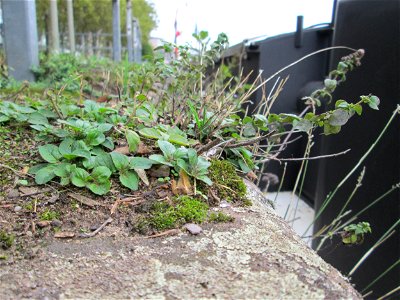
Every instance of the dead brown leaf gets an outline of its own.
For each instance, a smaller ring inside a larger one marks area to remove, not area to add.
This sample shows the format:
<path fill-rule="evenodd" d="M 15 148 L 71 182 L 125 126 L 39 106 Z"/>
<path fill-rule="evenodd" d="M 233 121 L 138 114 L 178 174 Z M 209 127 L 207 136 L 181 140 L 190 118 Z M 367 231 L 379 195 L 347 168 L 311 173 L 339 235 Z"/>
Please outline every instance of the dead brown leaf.
<path fill-rule="evenodd" d="M 69 232 L 65 231 L 63 232 L 57 232 L 54 234 L 54 238 L 72 238 L 76 235 L 75 234 L 74 232 Z"/>
<path fill-rule="evenodd" d="M 182 194 L 187 195 L 192 193 L 192 185 L 191 185 L 189 177 L 186 172 L 182 169 L 181 169 L 179 173 L 179 177 L 176 188 L 178 194 Z"/>
<path fill-rule="evenodd" d="M 152 149 L 150 148 L 142 142 L 140 142 L 138 146 L 138 148 L 136 152 L 138 154 L 143 155 L 152 153 Z"/>
<path fill-rule="evenodd" d="M 85 205 L 90 207 L 99 206 L 108 206 L 108 205 L 101 203 L 85 196 L 79 194 L 73 193 L 69 193 L 68 196 L 76 200 Z"/>
<path fill-rule="evenodd" d="M 145 185 L 149 186 L 149 181 L 145 171 L 146 170 L 134 168 L 135 171 L 139 177 L 145 184 Z"/>
<path fill-rule="evenodd" d="M 121 147 L 116 148 L 112 151 L 119 153 L 127 155 L 131 152 L 129 152 L 129 147 L 127 146 L 123 146 Z"/>
<path fill-rule="evenodd" d="M 26 195 L 27 194 L 34 194 L 38 192 L 38 189 L 34 187 L 29 187 L 21 186 L 20 188 L 19 186 L 19 191 Z"/>

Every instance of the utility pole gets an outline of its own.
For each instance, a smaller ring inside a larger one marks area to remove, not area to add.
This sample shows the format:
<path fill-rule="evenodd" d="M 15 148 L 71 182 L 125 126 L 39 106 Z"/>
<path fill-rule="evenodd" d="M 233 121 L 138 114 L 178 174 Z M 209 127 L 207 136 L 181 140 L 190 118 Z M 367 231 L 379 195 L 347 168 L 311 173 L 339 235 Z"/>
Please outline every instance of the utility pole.
<path fill-rule="evenodd" d="M 133 47 L 133 43 L 132 24 L 132 2 L 131 0 L 127 0 L 126 5 L 126 27 L 127 41 L 128 61 L 131 62 L 134 60 Z"/>
<path fill-rule="evenodd" d="M 37 66 L 39 63 L 38 37 L 37 32 L 35 1 L 25 0 L 16 1 L 10 0 L 2 0 L 2 8 L 4 27 L 4 37 L 6 60 L 8 68 L 9 74 L 17 80 L 23 80 L 34 81 L 35 79 L 34 75 L 31 70 L 32 66 Z"/>
<path fill-rule="evenodd" d="M 57 0 L 49 0 L 50 2 L 50 29 L 49 27 L 50 35 L 50 53 L 58 53 L 61 51 L 60 50 L 59 29 L 58 24 Z"/>
<path fill-rule="evenodd" d="M 69 42 L 70 50 L 71 53 L 74 54 L 76 50 L 75 43 L 75 34 L 74 25 L 73 6 L 73 0 L 66 0 L 67 9 L 68 29 Z"/>
<path fill-rule="evenodd" d="M 113 18 L 113 59 L 116 61 L 121 61 L 121 41 L 120 20 L 120 0 L 112 0 Z"/>

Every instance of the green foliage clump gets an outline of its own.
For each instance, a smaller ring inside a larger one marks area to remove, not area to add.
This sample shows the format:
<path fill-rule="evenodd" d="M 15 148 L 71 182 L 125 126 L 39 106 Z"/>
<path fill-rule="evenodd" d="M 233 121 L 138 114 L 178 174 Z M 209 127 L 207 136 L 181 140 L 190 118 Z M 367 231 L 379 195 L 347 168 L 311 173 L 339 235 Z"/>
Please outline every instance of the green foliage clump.
<path fill-rule="evenodd" d="M 151 226 L 158 230 L 163 230 L 172 228 L 176 227 L 177 219 L 176 212 L 173 206 L 170 205 L 164 202 L 158 202 L 153 205 L 152 210 L 152 214 L 149 222 Z"/>
<path fill-rule="evenodd" d="M 14 238 L 15 238 L 13 234 L 10 234 L 5 231 L 0 231 L 0 244 L 1 248 L 6 249 L 10 248 L 13 244 L 14 242 Z"/>
<path fill-rule="evenodd" d="M 209 217 L 208 220 L 211 222 L 220 223 L 233 222 L 234 220 L 234 218 L 233 217 L 222 212 L 212 212 Z"/>
<path fill-rule="evenodd" d="M 148 225 L 158 231 L 175 228 L 189 222 L 200 223 L 204 222 L 207 217 L 208 205 L 200 200 L 187 196 L 179 196 L 174 201 L 174 205 L 171 205 L 165 202 L 157 202 L 152 206 L 151 213 L 147 224 L 142 220 L 136 228 L 142 229 Z"/>
<path fill-rule="evenodd" d="M 247 190 L 246 186 L 241 178 L 237 174 L 235 168 L 229 161 L 213 159 L 209 168 L 209 176 L 213 183 L 219 198 L 226 201 L 235 202 L 241 201 L 245 200 Z"/>
<path fill-rule="evenodd" d="M 58 219 L 60 217 L 60 213 L 56 211 L 52 211 L 52 210 L 47 209 L 40 213 L 40 220 L 43 221 L 50 221 L 56 219 Z"/>
<path fill-rule="evenodd" d="M 190 222 L 201 223 L 205 220 L 207 216 L 208 206 L 207 204 L 201 201 L 196 199 L 189 196 L 181 196 L 176 199 L 177 204 L 175 208 L 176 212 L 177 219 L 182 223 L 186 223 Z"/>
<path fill-rule="evenodd" d="M 364 234 L 369 233 L 371 233 L 371 228 L 369 223 L 367 222 L 360 222 L 357 224 L 351 224 L 347 226 L 344 228 L 344 232 L 342 234 L 342 241 L 343 243 L 348 245 L 353 244 L 361 244 L 364 240 Z"/>

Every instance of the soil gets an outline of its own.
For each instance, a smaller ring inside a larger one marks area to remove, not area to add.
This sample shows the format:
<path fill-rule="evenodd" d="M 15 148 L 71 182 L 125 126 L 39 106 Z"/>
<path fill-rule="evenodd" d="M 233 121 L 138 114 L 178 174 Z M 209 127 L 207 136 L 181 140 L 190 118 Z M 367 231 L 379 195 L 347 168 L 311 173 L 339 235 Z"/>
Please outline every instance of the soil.
<path fill-rule="evenodd" d="M 2 134 L 0 142 L 0 231 L 13 239 L 12 247 L 3 247 L 0 240 L 0 299 L 31 298 L 59 298 L 65 288 L 78 290 L 89 282 L 59 282 L 54 285 L 46 272 L 50 266 L 54 267 L 57 263 L 65 264 L 65 260 L 74 263 L 77 256 L 95 260 L 99 269 L 108 270 L 111 278 L 118 278 L 119 274 L 125 274 L 132 268 L 122 264 L 118 270 L 109 269 L 107 256 L 128 255 L 136 246 L 148 244 L 154 246 L 165 236 L 172 234 L 183 234 L 192 239 L 184 228 L 159 233 L 149 232 L 149 236 L 159 234 L 160 238 L 154 239 L 141 235 L 133 230 L 138 211 L 146 211 L 149 204 L 161 199 L 172 198 L 170 183 L 161 183 L 150 177 L 150 186 L 145 186 L 142 182 L 139 191 L 132 192 L 114 183 L 110 192 L 105 196 L 97 196 L 81 188 L 61 186 L 55 182 L 44 185 L 36 185 L 33 178 L 27 174 L 28 167 L 39 163 L 37 148 L 41 142 L 36 142 L 32 132 L 23 128 L 0 127 Z M 110 282 L 98 275 L 94 269 L 86 269 L 87 279 L 97 289 L 101 286 L 119 284 Z M 217 226 L 222 229 L 231 226 L 231 224 L 203 224 L 201 228 L 205 229 Z M 116 199 L 125 200 L 116 206 Z M 99 232 L 94 231 L 105 225 Z M 215 210 L 224 211 L 223 207 Z M 86 238 L 88 234 L 94 236 Z M 63 286 L 62 289 L 55 286 Z M 57 258 L 62 257 L 62 261 Z"/>

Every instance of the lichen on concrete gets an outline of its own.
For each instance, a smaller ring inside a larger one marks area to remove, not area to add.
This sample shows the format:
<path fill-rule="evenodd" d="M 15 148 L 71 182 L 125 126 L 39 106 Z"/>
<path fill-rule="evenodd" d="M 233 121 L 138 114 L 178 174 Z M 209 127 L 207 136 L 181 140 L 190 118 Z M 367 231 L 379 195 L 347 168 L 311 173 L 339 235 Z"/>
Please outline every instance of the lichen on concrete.
<path fill-rule="evenodd" d="M 361 299 L 361 297 L 338 271 L 326 263 L 295 234 L 285 221 L 280 218 L 257 191 L 251 191 L 253 206 L 239 211 L 231 209 L 230 214 L 235 217 L 235 222 L 231 223 L 204 225 L 202 233 L 198 236 L 190 236 L 186 231 L 174 236 L 152 239 L 137 236 L 119 237 L 112 234 L 108 227 L 95 238 L 89 240 L 55 241 L 42 250 L 40 257 L 33 261 L 24 261 L 0 268 L 0 299 L 37 298 L 61 299 L 74 298 L 97 299 L 101 298 L 116 299 L 124 298 L 137 299 L 283 299 Z M 250 190 L 255 188 L 248 183 Z"/>

